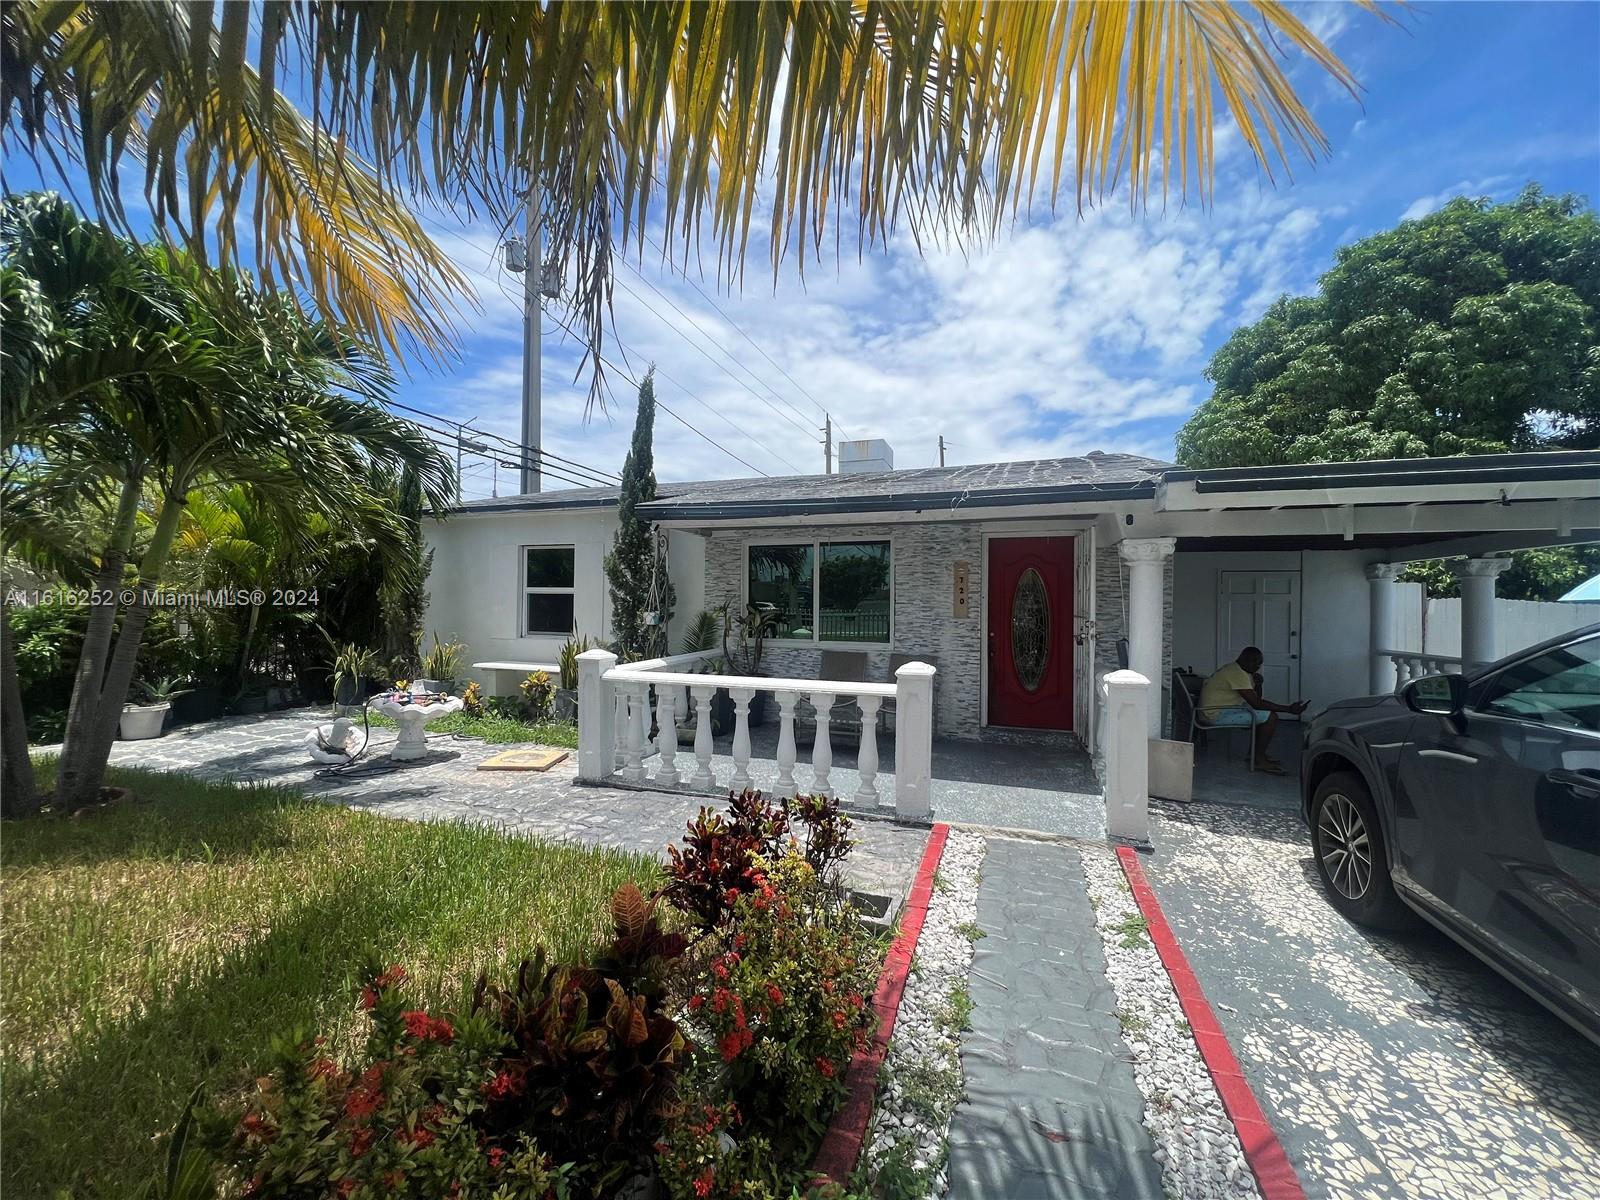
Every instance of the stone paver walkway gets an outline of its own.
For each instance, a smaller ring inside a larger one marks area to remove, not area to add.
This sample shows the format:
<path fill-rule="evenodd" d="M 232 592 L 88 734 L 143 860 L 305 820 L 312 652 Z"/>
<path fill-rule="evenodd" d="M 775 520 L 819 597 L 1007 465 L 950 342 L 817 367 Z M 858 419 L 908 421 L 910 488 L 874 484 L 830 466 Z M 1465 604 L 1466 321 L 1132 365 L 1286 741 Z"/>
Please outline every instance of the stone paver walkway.
<path fill-rule="evenodd" d="M 961 1049 L 967 1096 L 957 1108 L 950 1129 L 950 1196 L 955 1200 L 1098 1200 L 1159 1200 L 1162 1179 L 1142 1117 L 1144 1101 L 1135 1083 L 1084 884 L 1079 854 L 1101 851 L 1058 844 L 990 837 L 978 899 L 977 922 L 985 935 L 977 943 L 969 985 L 975 1008 Z"/>
<path fill-rule="evenodd" d="M 1153 808 L 1153 854 L 1141 856 L 1156 893 L 1255 1091 L 1310 1196 L 1373 1200 L 1585 1200 L 1600 1198 L 1600 1050 L 1453 943 L 1430 928 L 1400 938 L 1373 934 L 1346 922 L 1327 902 L 1297 813 L 1205 804 L 1159 805 Z"/>
<path fill-rule="evenodd" d="M 662 854 L 667 844 L 681 838 L 688 820 L 702 804 L 717 805 L 715 798 L 580 785 L 576 779 L 576 752 L 549 772 L 477 771 L 476 764 L 508 747 L 444 735 L 429 735 L 433 757 L 389 768 L 384 751 L 397 738 L 393 729 L 373 729 L 373 747 L 349 774 L 322 774 L 308 756 L 301 740 L 329 717 L 321 708 L 233 718 L 174 729 L 160 739 L 115 743 L 111 758 L 113 764 L 183 772 L 210 779 L 293 785 L 311 795 L 388 816 L 422 820 L 464 820 L 554 840 Z M 859 843 L 848 860 L 851 884 L 866 891 L 903 897 L 910 885 L 928 835 L 926 829 L 866 818 L 855 823 Z"/>

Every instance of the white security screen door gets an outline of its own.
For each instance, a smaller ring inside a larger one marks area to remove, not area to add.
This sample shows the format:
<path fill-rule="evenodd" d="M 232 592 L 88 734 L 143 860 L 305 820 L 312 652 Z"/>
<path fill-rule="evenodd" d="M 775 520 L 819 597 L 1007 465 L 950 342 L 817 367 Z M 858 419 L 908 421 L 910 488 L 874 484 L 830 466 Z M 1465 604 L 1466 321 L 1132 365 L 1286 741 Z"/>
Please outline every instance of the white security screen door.
<path fill-rule="evenodd" d="M 1279 703 L 1290 703 L 1300 695 L 1300 576 L 1298 571 L 1218 571 L 1217 665 L 1234 660 L 1244 647 L 1255 644 L 1265 655 L 1262 669 L 1264 697 Z"/>

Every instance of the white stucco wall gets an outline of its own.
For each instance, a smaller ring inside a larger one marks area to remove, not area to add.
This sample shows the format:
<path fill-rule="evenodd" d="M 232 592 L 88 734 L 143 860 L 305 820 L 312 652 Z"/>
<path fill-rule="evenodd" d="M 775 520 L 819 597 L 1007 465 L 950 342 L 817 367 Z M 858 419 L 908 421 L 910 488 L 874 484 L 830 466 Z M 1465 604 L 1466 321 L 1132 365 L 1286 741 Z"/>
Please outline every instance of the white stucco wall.
<path fill-rule="evenodd" d="M 522 547 L 537 545 L 573 546 L 575 554 L 574 619 L 578 635 L 603 640 L 611 636 L 609 591 L 604 574 L 604 559 L 613 542 L 617 525 L 615 508 L 461 515 L 425 524 L 424 537 L 434 556 L 428 584 L 426 627 L 429 645 L 434 632 L 466 643 L 468 663 L 487 661 L 555 663 L 565 636 L 522 636 Z M 688 534 L 669 534 L 668 568 L 677 596 L 668 638 L 675 649 L 683 623 L 704 605 L 704 550 L 701 538 Z M 505 695 L 518 682 L 502 672 L 497 680 L 480 671 L 469 676 Z"/>
<path fill-rule="evenodd" d="M 1206 675 L 1239 649 L 1217 647 L 1217 619 L 1218 571 L 1300 571 L 1301 694 L 1316 711 L 1337 700 L 1368 692 L 1368 588 L 1363 569 L 1368 556 L 1358 551 L 1180 552 L 1174 556 L 1174 601 L 1172 611 L 1172 664 Z"/>

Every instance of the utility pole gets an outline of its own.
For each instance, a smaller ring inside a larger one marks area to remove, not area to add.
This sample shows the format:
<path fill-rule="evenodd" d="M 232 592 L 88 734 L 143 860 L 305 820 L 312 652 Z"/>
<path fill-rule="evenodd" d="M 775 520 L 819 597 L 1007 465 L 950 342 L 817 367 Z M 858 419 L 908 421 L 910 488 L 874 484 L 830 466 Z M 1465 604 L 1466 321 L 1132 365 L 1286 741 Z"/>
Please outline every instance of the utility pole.
<path fill-rule="evenodd" d="M 831 414 L 825 413 L 825 424 L 822 430 L 824 435 L 823 442 L 825 454 L 825 474 L 829 475 L 833 474 L 833 446 Z"/>
<path fill-rule="evenodd" d="M 524 270 L 524 344 L 523 367 L 522 442 L 527 451 L 521 474 L 521 494 L 538 494 L 542 489 L 542 474 L 540 467 L 542 413 L 541 378 L 543 272 L 541 196 L 536 171 L 529 187 L 527 203 L 527 233 Z"/>
<path fill-rule="evenodd" d="M 946 464 L 946 443 L 943 436 L 939 435 L 938 441 L 939 457 L 939 465 L 943 468 Z"/>

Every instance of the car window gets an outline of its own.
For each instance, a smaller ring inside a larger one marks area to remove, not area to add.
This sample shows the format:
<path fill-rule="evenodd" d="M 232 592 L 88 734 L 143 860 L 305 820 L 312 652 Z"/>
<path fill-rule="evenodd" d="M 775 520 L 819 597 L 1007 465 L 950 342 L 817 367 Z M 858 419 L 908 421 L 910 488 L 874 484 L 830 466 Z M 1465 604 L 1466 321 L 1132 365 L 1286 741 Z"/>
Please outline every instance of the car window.
<path fill-rule="evenodd" d="M 1558 727 L 1600 732 L 1600 636 L 1550 650 L 1507 668 L 1494 678 L 1478 710 Z"/>

